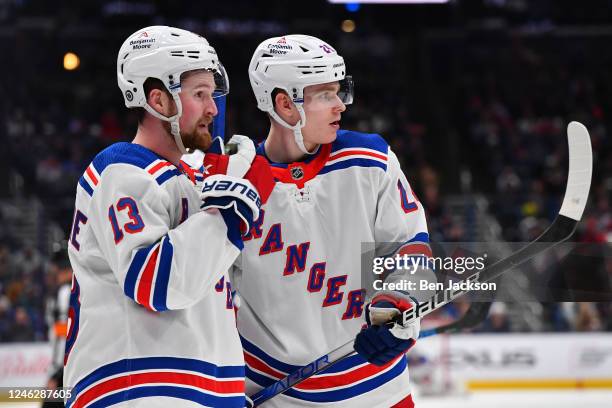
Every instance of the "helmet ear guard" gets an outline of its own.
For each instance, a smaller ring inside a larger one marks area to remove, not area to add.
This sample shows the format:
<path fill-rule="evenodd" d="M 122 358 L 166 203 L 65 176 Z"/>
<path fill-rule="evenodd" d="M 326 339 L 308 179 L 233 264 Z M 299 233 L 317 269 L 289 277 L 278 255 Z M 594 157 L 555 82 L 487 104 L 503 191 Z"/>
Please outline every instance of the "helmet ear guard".
<path fill-rule="evenodd" d="M 340 90 L 337 95 L 345 105 L 353 102 L 353 81 L 346 73 L 344 60 L 330 45 L 315 37 L 304 35 L 287 35 L 282 37 L 271 38 L 261 43 L 254 53 L 249 66 L 249 76 L 259 109 L 267 113 L 279 124 L 294 131 L 296 143 L 302 152 L 306 154 L 314 154 L 307 151 L 304 145 L 301 129 L 306 123 L 306 118 L 303 107 L 304 99 L 304 88 L 310 85 L 315 85 L 336 82 L 340 83 Z M 286 92 L 298 109 L 301 119 L 296 125 L 292 126 L 288 124 L 278 116 L 274 109 L 274 102 L 272 97 L 274 89 L 280 89 Z"/>
<path fill-rule="evenodd" d="M 171 124 L 171 132 L 180 151 L 186 153 L 180 134 L 179 120 L 182 113 L 182 106 L 179 95 L 181 91 L 181 75 L 186 72 L 197 70 L 206 70 L 213 73 L 216 88 L 213 97 L 225 96 L 229 91 L 229 82 L 227 74 L 216 53 L 204 37 L 185 30 L 166 26 L 150 26 L 137 31 L 128 37 L 120 48 L 117 60 L 117 77 L 118 85 L 123 95 L 126 107 L 141 107 L 154 116 Z M 163 116 L 150 107 L 147 102 L 147 96 L 144 89 L 144 82 L 149 78 L 155 78 L 161 81 L 172 96 L 177 108 L 177 114 L 170 117 Z"/>

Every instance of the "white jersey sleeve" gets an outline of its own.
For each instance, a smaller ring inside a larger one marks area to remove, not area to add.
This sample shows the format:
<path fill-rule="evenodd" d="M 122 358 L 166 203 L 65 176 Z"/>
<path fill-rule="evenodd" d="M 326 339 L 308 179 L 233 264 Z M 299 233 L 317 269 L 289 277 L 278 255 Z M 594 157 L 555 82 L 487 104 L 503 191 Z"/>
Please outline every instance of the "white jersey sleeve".
<path fill-rule="evenodd" d="M 375 227 L 375 239 L 376 243 L 389 244 L 379 246 L 378 256 L 391 255 L 388 248 L 396 247 L 391 251 L 409 255 L 409 254 L 432 256 L 429 247 L 429 238 L 424 207 L 418 199 L 401 169 L 396 155 L 389 149 L 388 156 L 387 170 L 379 191 Z"/>
<path fill-rule="evenodd" d="M 167 189 L 162 189 L 145 170 L 137 169 L 127 172 L 122 164 L 108 167 L 102 176 L 99 189 L 92 199 L 91 224 L 94 235 L 99 241 L 101 254 L 108 263 L 126 295 L 151 310 L 182 309 L 190 306 L 208 293 L 218 279 L 218 273 L 228 268 L 238 253 L 238 249 L 227 240 L 224 232 L 225 226 L 219 215 L 206 212 L 195 213 L 174 229 L 169 228 L 178 220 L 173 220 L 168 210 L 173 203 Z M 202 240 L 206 240 L 206 245 L 202 245 Z"/>

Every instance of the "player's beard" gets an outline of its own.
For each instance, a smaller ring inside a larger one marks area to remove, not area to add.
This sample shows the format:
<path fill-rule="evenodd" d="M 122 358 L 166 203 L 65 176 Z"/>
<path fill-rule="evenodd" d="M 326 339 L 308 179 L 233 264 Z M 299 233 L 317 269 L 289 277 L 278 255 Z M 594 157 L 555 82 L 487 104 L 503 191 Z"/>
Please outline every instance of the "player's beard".
<path fill-rule="evenodd" d="M 198 149 L 205 152 L 210 146 L 212 142 L 212 137 L 208 128 L 208 127 L 212 121 L 212 117 L 209 118 L 205 118 L 198 122 L 190 129 L 181 129 L 180 133 L 183 144 L 185 148 L 191 150 Z M 171 132 L 171 128 L 169 122 L 164 122 L 164 126 L 171 137 L 174 138 Z"/>

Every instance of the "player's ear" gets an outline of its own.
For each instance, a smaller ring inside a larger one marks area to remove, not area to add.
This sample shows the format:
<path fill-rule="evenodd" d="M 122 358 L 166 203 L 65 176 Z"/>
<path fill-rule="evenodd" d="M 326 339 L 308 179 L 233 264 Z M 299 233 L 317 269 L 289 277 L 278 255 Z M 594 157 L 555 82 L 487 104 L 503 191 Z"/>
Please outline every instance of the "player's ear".
<path fill-rule="evenodd" d="M 168 93 L 163 90 L 159 89 L 151 89 L 148 95 L 147 99 L 148 103 L 154 110 L 163 115 L 168 117 L 173 115 L 176 111 L 176 107 L 173 99 Z"/>
<path fill-rule="evenodd" d="M 276 94 L 274 98 L 274 103 L 275 109 L 278 115 L 286 121 L 290 123 L 293 122 L 295 118 L 299 119 L 299 114 L 293 102 L 289 96 L 285 92 L 281 91 Z"/>
<path fill-rule="evenodd" d="M 274 104 L 277 109 L 277 111 L 283 111 L 290 110 L 290 109 L 293 104 L 289 97 L 286 93 L 281 91 L 282 92 L 278 92 L 275 96 Z"/>

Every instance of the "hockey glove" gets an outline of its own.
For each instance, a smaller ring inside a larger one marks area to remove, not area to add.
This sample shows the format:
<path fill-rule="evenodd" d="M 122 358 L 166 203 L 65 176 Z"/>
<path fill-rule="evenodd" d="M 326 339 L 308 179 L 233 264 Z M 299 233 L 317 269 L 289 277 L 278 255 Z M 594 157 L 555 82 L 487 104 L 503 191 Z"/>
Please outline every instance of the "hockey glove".
<path fill-rule="evenodd" d="M 201 197 L 203 202 L 201 208 L 204 210 L 215 208 L 222 210 L 230 210 L 239 217 L 240 221 L 245 225 L 248 232 L 254 220 L 258 218 L 261 205 L 261 200 L 257 190 L 249 180 L 223 175 L 213 175 L 204 179 Z M 225 216 L 226 211 L 222 211 Z M 236 226 L 241 227 L 238 223 Z"/>
<path fill-rule="evenodd" d="M 410 349 L 416 342 L 420 329 L 420 321 L 417 320 L 405 326 L 389 321 L 394 317 L 415 306 L 415 301 L 406 294 L 399 291 L 380 291 L 366 307 L 365 317 L 368 327 L 364 328 L 356 337 L 354 344 L 354 350 L 370 363 L 379 366 L 385 365 Z"/>
<path fill-rule="evenodd" d="M 229 229 L 245 232 L 249 231 L 254 220 L 258 219 L 260 206 L 265 203 L 269 197 L 275 184 L 267 161 L 261 156 L 256 156 L 253 142 L 247 136 L 235 135 L 229 140 L 238 146 L 237 153 L 231 156 L 223 155 L 224 147 L 223 140 L 219 137 L 215 138 L 209 150 L 205 153 L 204 164 L 206 171 L 201 197 L 203 202 L 201 209 L 216 208 L 220 210 Z M 231 240 L 241 248 L 242 244 L 236 237 L 232 236 Z M 235 222 L 236 218 L 232 213 L 239 217 L 240 222 Z"/>
<path fill-rule="evenodd" d="M 224 143 L 222 138 L 218 136 L 214 138 L 211 145 L 205 154 L 204 161 L 204 167 L 207 173 L 212 175 L 217 174 L 226 174 L 233 177 L 243 178 L 251 166 L 256 154 L 255 146 L 251 139 L 242 135 L 233 135 L 229 142 L 237 145 L 237 152 L 230 156 L 224 154 Z"/>
<path fill-rule="evenodd" d="M 262 205 L 266 203 L 273 189 L 275 184 L 269 164 L 265 158 L 260 155 L 256 155 L 254 144 L 248 137 L 241 135 L 233 135 L 229 142 L 237 146 L 236 154 L 228 155 L 223 154 L 224 150 L 223 138 L 219 137 L 214 138 L 210 148 L 207 151 L 204 158 L 205 177 L 220 174 L 228 175 L 228 176 L 247 179 L 253 184 L 259 193 Z"/>

